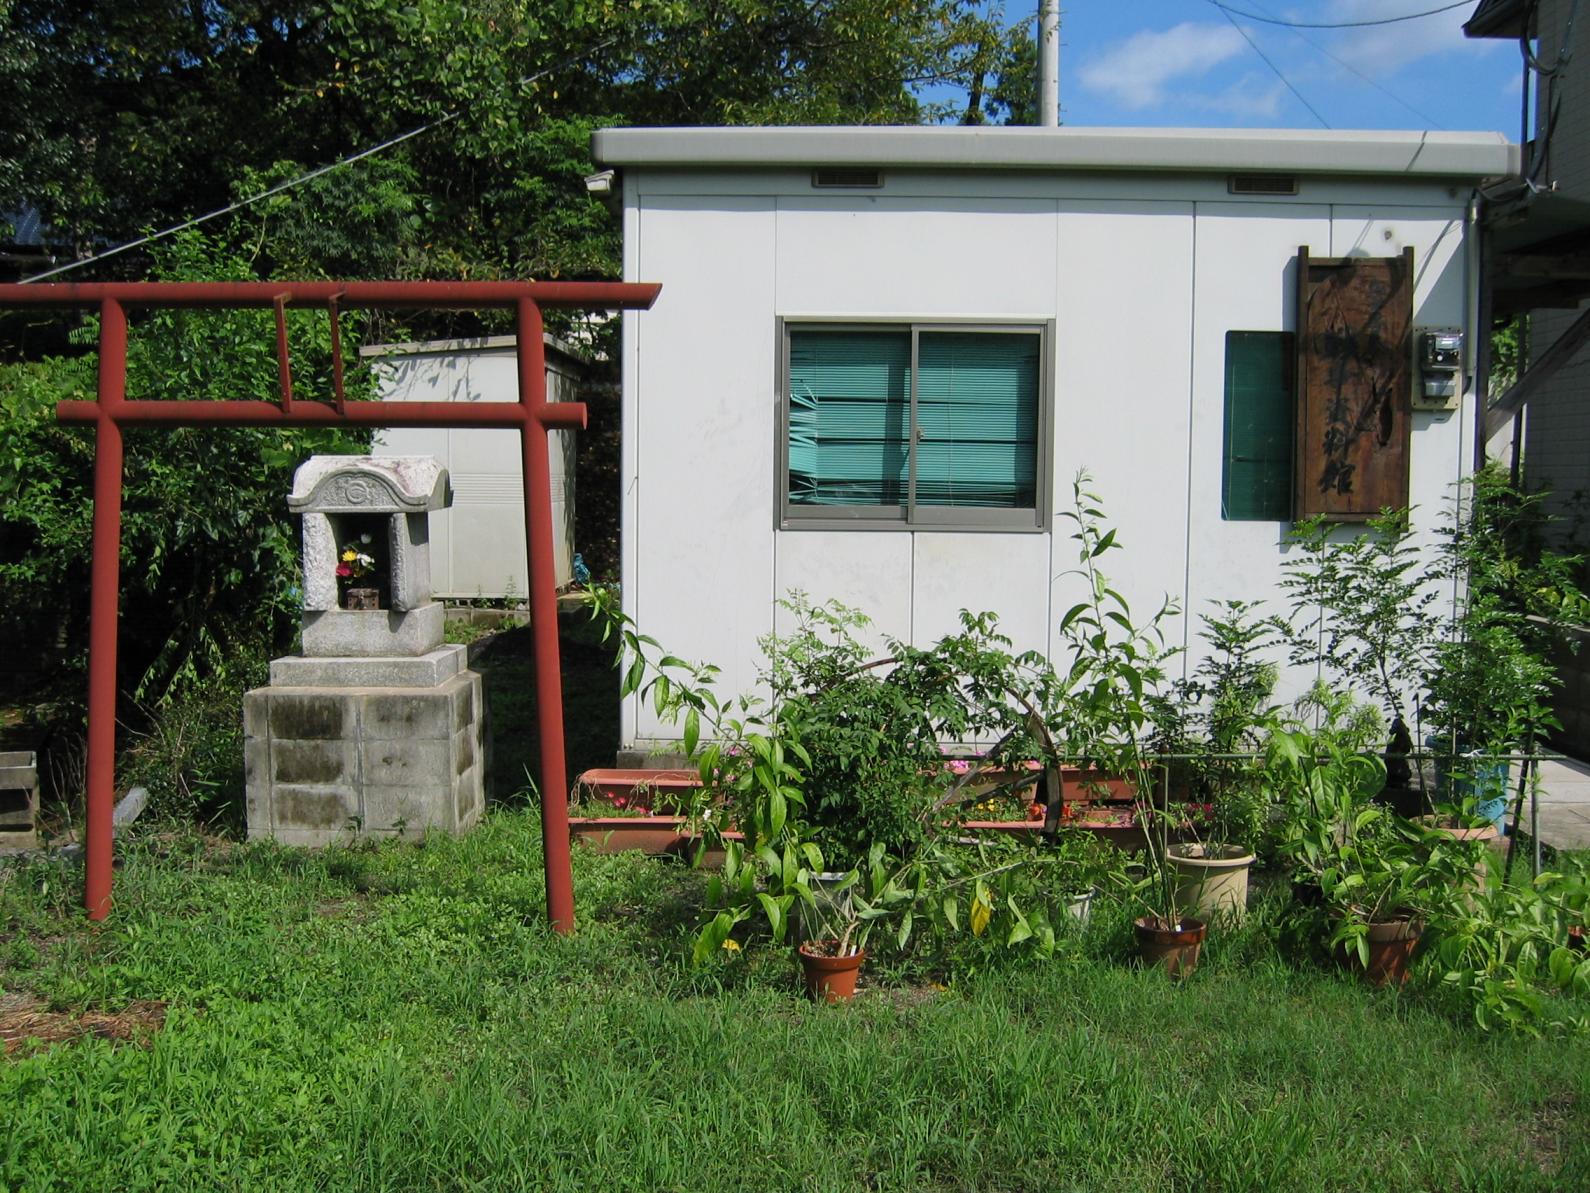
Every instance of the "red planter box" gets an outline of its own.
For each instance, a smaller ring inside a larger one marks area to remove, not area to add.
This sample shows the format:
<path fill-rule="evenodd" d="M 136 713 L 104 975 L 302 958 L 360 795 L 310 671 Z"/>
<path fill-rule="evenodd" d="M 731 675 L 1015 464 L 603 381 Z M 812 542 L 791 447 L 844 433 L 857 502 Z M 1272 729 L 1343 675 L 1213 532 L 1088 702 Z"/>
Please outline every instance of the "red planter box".
<path fill-rule="evenodd" d="M 669 855 L 692 859 L 698 838 L 686 830 L 686 818 L 671 816 L 617 816 L 613 817 L 569 817 L 570 839 L 584 842 L 598 853 L 609 854 L 636 851 L 655 856 Z M 722 851 L 709 850 L 703 859 L 702 866 L 712 868 L 722 864 Z M 731 832 L 724 835 L 731 840 L 744 840 L 741 834 Z"/>
<path fill-rule="evenodd" d="M 698 772 L 684 769 L 597 769 L 585 770 L 576 780 L 576 793 L 586 793 L 620 807 L 643 809 L 660 808 L 678 808 L 688 801 L 688 793 L 700 787 Z"/>

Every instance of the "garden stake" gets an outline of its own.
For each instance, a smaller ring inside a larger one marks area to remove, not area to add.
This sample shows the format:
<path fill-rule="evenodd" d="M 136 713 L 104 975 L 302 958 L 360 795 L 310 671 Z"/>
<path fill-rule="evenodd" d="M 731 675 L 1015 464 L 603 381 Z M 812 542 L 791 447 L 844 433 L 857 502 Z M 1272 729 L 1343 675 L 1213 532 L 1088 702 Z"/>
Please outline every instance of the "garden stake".
<path fill-rule="evenodd" d="M 1534 751 L 1532 738 L 1529 743 L 1527 754 L 1521 765 L 1518 792 L 1514 803 L 1511 828 L 1509 832 L 1503 878 L 1505 882 L 1510 880 L 1513 866 L 1519 824 L 1525 792 L 1534 764 Z M 1538 832 L 1534 831 L 1536 826 L 1532 823 L 1532 830 L 1538 843 Z M 1535 872 L 1539 872 L 1538 853 Z"/>
<path fill-rule="evenodd" d="M 1542 868 L 1542 848 L 1538 825 L 1538 782 L 1530 782 L 1530 791 L 1532 856 L 1532 878 L 1538 878 Z M 1533 768 L 1526 762 L 1524 769 L 1528 772 L 1532 772 Z"/>

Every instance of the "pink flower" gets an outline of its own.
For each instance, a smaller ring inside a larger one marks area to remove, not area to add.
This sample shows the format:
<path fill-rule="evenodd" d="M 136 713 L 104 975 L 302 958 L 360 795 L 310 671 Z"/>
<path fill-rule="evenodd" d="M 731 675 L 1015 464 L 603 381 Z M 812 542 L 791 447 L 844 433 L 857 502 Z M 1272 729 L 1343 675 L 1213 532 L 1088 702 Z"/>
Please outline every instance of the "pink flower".
<path fill-rule="evenodd" d="M 340 577 L 348 577 L 352 575 L 352 569 L 350 565 L 346 563 L 339 563 L 335 570 L 335 574 Z"/>

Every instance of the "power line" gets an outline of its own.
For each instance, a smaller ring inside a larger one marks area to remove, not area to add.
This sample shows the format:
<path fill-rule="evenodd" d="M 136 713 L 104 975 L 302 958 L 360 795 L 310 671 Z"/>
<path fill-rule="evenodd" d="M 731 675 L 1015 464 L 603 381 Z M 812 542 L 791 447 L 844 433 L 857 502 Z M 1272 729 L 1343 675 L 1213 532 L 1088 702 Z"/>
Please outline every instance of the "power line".
<path fill-rule="evenodd" d="M 1293 34 L 1312 48 L 1408 110 L 1431 127 L 1444 130 L 1444 125 L 1433 117 L 1422 111 L 1370 76 L 1361 71 L 1350 62 L 1336 55 L 1319 43 L 1301 32 L 1296 28 L 1292 28 Z"/>
<path fill-rule="evenodd" d="M 330 172 L 384 151 L 454 120 L 463 114 L 464 109 L 457 109 L 366 149 L 305 173 L 245 199 L 235 201 L 222 207 L 162 230 L 116 246 L 97 254 L 21 279 L 24 283 L 38 281 L 89 265 L 130 250 L 165 238 L 218 217 L 238 211 Z M 517 85 L 525 86 L 592 56 L 618 41 L 617 37 L 612 37 L 538 72 L 519 79 Z"/>
<path fill-rule="evenodd" d="M 1225 6 L 1218 3 L 1215 5 L 1243 38 L 1287 88 L 1324 128 L 1328 129 L 1332 127 L 1318 111 L 1285 76 L 1278 67 L 1260 48 L 1254 40 L 1237 22 L 1230 11 L 1226 10 Z"/>
<path fill-rule="evenodd" d="M 1433 9 L 1387 18 L 1369 20 L 1323 23 L 1295 22 L 1261 15 L 1234 8 L 1218 0 L 1208 1 L 1229 16 L 1233 14 L 1264 23 L 1294 29 L 1333 29 L 1356 28 L 1395 24 L 1472 6 L 1474 0 L 1464 0 Z"/>

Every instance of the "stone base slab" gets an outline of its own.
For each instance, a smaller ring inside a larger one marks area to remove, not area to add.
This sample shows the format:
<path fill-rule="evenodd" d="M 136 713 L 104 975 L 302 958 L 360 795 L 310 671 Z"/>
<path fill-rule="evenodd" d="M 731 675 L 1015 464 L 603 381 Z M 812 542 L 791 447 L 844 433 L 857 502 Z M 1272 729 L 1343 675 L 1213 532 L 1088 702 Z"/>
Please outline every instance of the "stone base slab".
<path fill-rule="evenodd" d="M 416 657 L 430 653 L 442 644 L 445 624 L 445 607 L 439 602 L 432 601 L 409 611 L 332 609 L 315 612 L 305 610 L 302 621 L 303 654 L 307 657 Z"/>
<path fill-rule="evenodd" d="M 378 687 L 430 688 L 438 686 L 464 670 L 467 664 L 468 648 L 461 644 L 446 644 L 425 654 L 407 658 L 375 657 L 341 657 L 333 658 L 286 656 L 272 660 L 270 667 L 270 684 L 274 687 L 351 688 Z"/>
<path fill-rule="evenodd" d="M 397 835 L 420 836 L 429 831 L 464 833 L 477 822 L 484 808 L 483 697 L 481 676 L 461 669 L 435 686 L 271 686 L 250 691 L 244 698 L 245 758 L 249 838 L 270 837 L 287 844 L 316 846 Z"/>

